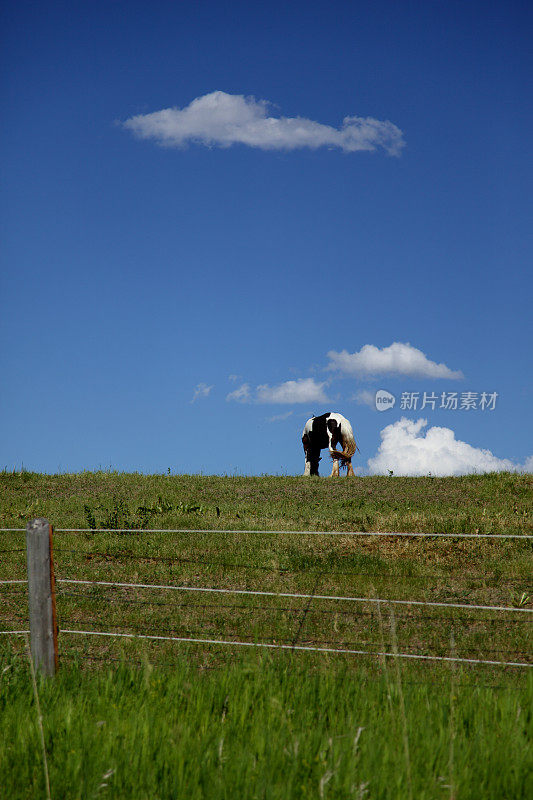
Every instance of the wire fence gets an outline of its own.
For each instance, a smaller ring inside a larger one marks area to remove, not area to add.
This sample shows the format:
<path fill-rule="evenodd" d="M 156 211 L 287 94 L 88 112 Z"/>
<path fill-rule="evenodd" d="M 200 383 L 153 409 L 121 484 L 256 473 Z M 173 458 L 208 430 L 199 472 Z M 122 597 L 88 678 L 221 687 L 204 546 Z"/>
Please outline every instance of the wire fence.
<path fill-rule="evenodd" d="M 255 529 L 198 529 L 194 528 L 176 529 L 132 528 L 55 528 L 54 533 L 98 534 L 103 533 L 126 534 L 243 534 L 278 535 L 323 536 L 389 537 L 426 538 L 492 539 L 519 539 L 528 540 L 533 539 L 533 534 L 500 534 L 478 533 L 444 532 L 404 532 L 358 531 L 269 530 Z M 0 533 L 14 532 L 25 533 L 26 528 L 1 528 Z"/>
<path fill-rule="evenodd" d="M 412 575 L 402 570 L 379 575 L 362 571 L 326 570 L 327 564 L 315 570 L 304 565 L 300 568 L 181 556 L 166 556 L 119 551 L 84 550 L 54 546 L 54 554 L 102 560 L 205 566 L 222 570 L 239 569 L 287 576 L 304 574 L 315 581 L 311 592 L 166 583 L 126 582 L 57 576 L 58 598 L 63 602 L 104 603 L 116 608 L 148 608 L 212 612 L 212 616 L 198 628 L 181 631 L 178 624 L 150 622 L 151 632 L 146 631 L 147 623 L 137 628 L 132 618 L 118 622 L 108 622 L 108 627 L 128 630 L 99 630 L 102 623 L 101 617 L 88 617 L 85 609 L 82 617 L 61 617 L 60 635 L 95 637 L 119 640 L 190 643 L 209 647 L 258 648 L 273 650 L 368 657 L 384 659 L 398 658 L 421 662 L 434 662 L 505 667 L 532 668 L 533 664 L 524 659 L 524 648 L 483 646 L 483 654 L 498 654 L 500 658 L 479 656 L 479 646 L 463 645 L 461 655 L 426 652 L 429 645 L 405 643 L 401 653 L 369 639 L 346 640 L 345 634 L 330 639 L 308 629 L 313 619 L 343 616 L 350 621 L 372 618 L 384 606 L 397 611 L 402 624 L 416 626 L 423 622 L 442 621 L 467 624 L 473 627 L 512 629 L 529 620 L 533 610 L 521 602 L 509 606 L 492 604 L 341 594 L 319 594 L 318 589 L 321 580 L 337 575 L 418 582 L 430 580 L 443 582 L 448 576 L 425 573 Z M 532 540 L 533 534 L 509 534 L 336 531 L 277 531 L 210 529 L 92 529 L 63 528 L 54 530 L 54 534 L 109 534 L 132 535 L 142 534 L 275 535 L 453 539 Z M 262 633 L 261 641 L 245 641 L 237 634 L 217 636 L 210 631 L 221 611 L 245 613 L 285 614 L 296 618 L 295 630 L 290 635 Z M 116 595 L 132 591 L 177 592 L 191 600 L 177 602 Z M 23 593 L 28 583 L 27 579 L 13 578 L 0 580 L 0 586 Z M 96 597 L 81 591 L 67 591 L 71 587 L 115 591 L 114 596 Z M 301 607 L 256 604 L 261 598 L 276 601 L 299 600 Z M 499 573 L 499 581 L 523 583 L 523 578 Z M 217 598 L 216 602 L 192 602 L 193 598 L 202 594 Z M 253 604 L 222 602 L 224 597 L 249 599 Z M 30 632 L 18 629 L 0 631 L 3 635 L 22 635 Z M 7 548 L 0 553 L 22 553 L 26 548 Z M 0 529 L 0 533 L 23 533 L 25 529 Z M 355 610 L 339 609 L 339 604 L 352 604 Z M 12 623 L 23 623 L 24 617 L 16 618 L 11 614 Z M 333 604 L 333 608 L 316 608 L 319 603 Z M 96 626 L 92 630 L 86 628 L 87 623 Z M 433 614 L 434 609 L 448 614 Z"/>
<path fill-rule="evenodd" d="M 91 635 L 132 639 L 185 642 L 212 645 L 227 645 L 241 647 L 264 648 L 280 650 L 317 652 L 322 653 L 399 658 L 428 661 L 465 663 L 463 664 L 478 664 L 496 666 L 525 667 L 533 667 L 533 664 L 517 662 L 465 658 L 454 656 L 442 656 L 415 654 L 409 654 L 397 652 L 383 652 L 343 648 L 321 647 L 293 644 L 278 644 L 263 642 L 245 642 L 233 640 L 210 639 L 189 637 L 163 636 L 150 634 L 136 634 L 87 630 L 80 630 L 62 629 L 62 634 Z"/>
<path fill-rule="evenodd" d="M 301 626 L 307 616 L 304 612 L 301 616 L 299 629 L 290 635 L 276 634 L 262 634 L 262 640 L 274 643 L 291 644 L 299 643 L 309 645 L 333 645 L 337 647 L 376 647 L 378 643 L 372 638 L 367 638 L 370 631 L 366 631 L 367 636 L 361 636 L 355 640 L 342 637 L 329 638 L 325 635 L 316 637 L 307 632 L 301 636 Z M 196 628 L 189 624 L 185 626 L 187 630 L 182 631 L 180 625 L 162 625 L 151 622 L 150 626 L 154 633 L 175 636 L 205 636 L 207 625 L 203 624 Z M 487 647 L 486 645 L 482 648 L 484 653 L 495 653 L 501 656 L 518 657 L 524 652 L 520 649 L 496 647 Z M 427 655 L 428 647 L 420 644 L 412 643 L 405 643 L 401 646 L 410 653 L 422 653 Z M 136 625 L 129 620 L 127 625 L 128 629 L 127 633 L 132 635 L 146 633 L 146 623 L 140 623 Z M 79 618 L 61 617 L 62 629 L 81 623 Z M 83 622 L 97 626 L 97 631 L 100 633 L 101 617 L 90 617 L 84 616 Z M 462 652 L 467 655 L 479 655 L 478 648 L 471 647 L 462 647 Z M 115 628 L 123 628 L 123 622 L 117 623 L 108 622 L 105 626 Z M 115 631 L 105 631 L 111 633 Z"/>
<path fill-rule="evenodd" d="M 469 604 L 447 603 L 411 600 L 400 600 L 366 597 L 358 597 L 335 595 L 328 595 L 264 591 L 260 590 L 232 589 L 207 587 L 166 585 L 131 583 L 123 583 L 104 581 L 90 581 L 74 579 L 57 579 L 57 583 L 79 584 L 127 588 L 136 588 L 198 592 L 218 594 L 261 596 L 275 597 L 310 600 L 318 600 L 386 604 L 420 606 L 491 611 L 516 612 L 533 613 L 533 609 L 509 606 L 496 606 Z"/>
<path fill-rule="evenodd" d="M 117 581 L 84 580 L 76 578 L 56 578 L 56 584 L 71 584 L 83 586 L 102 586 L 123 589 L 151 589 L 184 592 L 201 592 L 213 594 L 245 595 L 265 597 L 280 597 L 304 600 L 325 600 L 355 603 L 373 603 L 410 606 L 424 606 L 432 608 L 462 609 L 469 611 L 493 611 L 516 612 L 527 614 L 533 614 L 533 608 L 527 608 L 520 606 L 504 606 L 482 605 L 474 603 L 464 603 L 438 602 L 426 600 L 397 600 L 389 598 L 367 597 L 354 597 L 346 595 L 325 595 L 314 593 L 308 594 L 297 592 L 272 592 L 259 589 L 230 589 L 207 586 L 191 586 L 168 584 L 142 583 L 121 583 Z M 0 585 L 14 586 L 27 585 L 27 579 L 17 579 L 0 580 Z M 129 600 L 121 602 L 137 603 L 143 601 Z M 173 603 L 159 603 L 159 605 L 176 605 Z M 153 604 L 153 601 L 144 601 L 147 604 Z M 321 613 L 340 613 L 336 611 L 325 612 Z"/>
<path fill-rule="evenodd" d="M 65 584 L 140 589 L 167 590 L 220 594 L 257 596 L 311 600 L 317 600 L 413 606 L 419 606 L 454 609 L 507 612 L 515 612 L 533 614 L 533 609 L 519 606 L 504 606 L 484 605 L 469 603 L 460 603 L 394 599 L 386 598 L 344 596 L 340 595 L 328 595 L 266 591 L 262 590 L 233 589 L 182 585 L 133 583 L 91 580 L 56 578 L 56 584 Z M 20 579 L 1 580 L 0 584 L 14 585 L 19 584 L 27 584 L 27 580 Z"/>
<path fill-rule="evenodd" d="M 258 590 L 244 590 L 207 587 L 134 583 L 124 583 L 93 580 L 65 579 L 57 578 L 55 584 L 77 584 L 86 586 L 164 590 L 173 590 L 187 592 L 275 597 L 280 598 L 313 599 L 379 604 L 390 604 L 410 606 L 422 606 L 470 611 L 488 611 L 533 613 L 533 609 L 522 606 L 505 606 L 483 605 L 471 603 L 461 603 L 391 599 L 386 598 L 341 596 L 331 595 L 310 595 L 301 593 L 273 592 Z M 112 598 L 105 597 L 105 602 L 118 603 L 167 606 L 175 608 L 190 605 L 164 601 Z M 12 579 L 8 580 L 0 580 L 0 586 L 26 589 L 28 583 L 27 579 Z M 340 609 L 321 610 L 313 609 L 313 613 L 330 614 L 353 614 L 353 612 Z M 78 597 L 87 600 L 97 601 L 102 598 L 89 597 L 83 594 L 63 593 L 64 596 Z M 483 619 L 484 623 L 493 623 L 504 622 L 508 624 L 515 623 L 519 624 L 519 620 Z M 424 616 L 419 614 L 419 618 L 449 620 L 449 616 Z M 202 604 L 204 608 L 224 608 L 222 603 Z M 299 613 L 299 609 L 285 607 L 278 610 Z M 254 605 L 254 608 L 272 610 L 272 608 Z M 250 606 L 239 606 L 231 604 L 230 608 L 245 608 Z M 358 615 L 371 613 L 359 610 Z"/>

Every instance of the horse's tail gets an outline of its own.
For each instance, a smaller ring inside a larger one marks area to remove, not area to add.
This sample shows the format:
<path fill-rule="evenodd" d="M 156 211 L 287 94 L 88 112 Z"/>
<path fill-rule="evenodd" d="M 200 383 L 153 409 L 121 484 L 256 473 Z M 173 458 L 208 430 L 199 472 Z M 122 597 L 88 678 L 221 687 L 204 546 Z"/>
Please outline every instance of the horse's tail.
<path fill-rule="evenodd" d="M 335 449 L 330 449 L 330 454 L 333 459 L 339 459 L 344 462 L 348 461 L 355 453 L 359 449 L 352 432 L 351 431 L 343 436 L 343 450 L 342 452 Z"/>

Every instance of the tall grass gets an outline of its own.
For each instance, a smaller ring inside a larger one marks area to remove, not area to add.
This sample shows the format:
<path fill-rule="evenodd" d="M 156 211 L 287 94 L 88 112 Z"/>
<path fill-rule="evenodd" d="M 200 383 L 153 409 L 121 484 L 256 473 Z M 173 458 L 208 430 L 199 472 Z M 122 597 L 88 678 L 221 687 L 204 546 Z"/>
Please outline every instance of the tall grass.
<path fill-rule="evenodd" d="M 409 669 L 402 670 L 401 704 L 388 702 L 387 678 L 377 665 L 371 668 L 345 661 L 316 662 L 304 656 L 241 658 L 217 670 L 199 670 L 184 654 L 172 670 L 153 669 L 147 660 L 139 669 L 124 664 L 95 671 L 82 670 L 76 663 L 62 669 L 54 681 L 39 681 L 52 798 L 64 798 L 281 798 L 389 798 L 393 800 L 450 797 L 450 785 L 462 800 L 485 798 L 525 798 L 532 795 L 530 750 L 532 683 L 522 689 L 478 687 L 472 676 L 455 677 L 453 699 L 453 776 L 450 770 L 450 673 L 441 672 L 438 681 L 419 682 Z M 0 691 L 0 785 L 2 797 L 13 799 L 44 796 L 40 741 L 28 664 L 3 652 Z M 402 742 L 402 729 L 409 741 L 409 763 Z"/>

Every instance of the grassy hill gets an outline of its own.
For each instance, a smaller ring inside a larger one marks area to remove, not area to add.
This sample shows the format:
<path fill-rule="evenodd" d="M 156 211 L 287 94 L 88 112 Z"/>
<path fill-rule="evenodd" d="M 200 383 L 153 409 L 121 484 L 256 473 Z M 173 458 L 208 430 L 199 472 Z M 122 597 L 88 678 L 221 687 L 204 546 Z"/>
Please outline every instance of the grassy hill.
<path fill-rule="evenodd" d="M 52 476 L 0 473 L 0 528 L 22 528 L 30 517 L 46 516 L 57 528 L 84 528 L 86 533 L 55 532 L 54 547 L 59 628 L 308 647 L 531 663 L 531 616 L 522 610 L 499 612 L 458 607 L 376 603 L 376 599 L 531 609 L 531 545 L 528 540 L 442 539 L 295 535 L 260 531 L 403 531 L 531 534 L 532 477 L 506 474 L 449 478 L 363 478 L 331 480 L 277 477 L 225 477 L 87 473 Z M 53 797 L 262 797 L 461 798 L 530 796 L 528 757 L 533 687 L 529 669 L 296 650 L 274 650 L 60 633 L 60 670 L 56 679 L 40 686 Z M 9 797 L 42 796 L 43 781 L 38 729 L 23 637 L 3 636 L 0 653 L 0 780 Z M 0 533 L 0 580 L 25 576 L 24 533 Z M 0 588 L 2 630 L 28 626 L 25 587 Z M 97 585 L 95 581 L 227 589 L 228 594 Z M 321 599 L 326 595 L 367 598 L 361 601 Z M 67 579 L 87 580 L 87 584 L 63 583 Z M 183 533 L 148 532 L 181 528 Z"/>
<path fill-rule="evenodd" d="M 533 479 L 531 475 L 494 474 L 447 478 L 368 477 L 336 480 L 281 477 L 237 477 L 127 474 L 107 472 L 52 475 L 23 472 L 0 472 L 0 527 L 15 527 L 35 516 L 46 516 L 58 527 L 92 527 L 91 514 L 97 527 L 211 527 L 337 530 L 443 531 L 447 532 L 518 533 L 531 529 Z"/>

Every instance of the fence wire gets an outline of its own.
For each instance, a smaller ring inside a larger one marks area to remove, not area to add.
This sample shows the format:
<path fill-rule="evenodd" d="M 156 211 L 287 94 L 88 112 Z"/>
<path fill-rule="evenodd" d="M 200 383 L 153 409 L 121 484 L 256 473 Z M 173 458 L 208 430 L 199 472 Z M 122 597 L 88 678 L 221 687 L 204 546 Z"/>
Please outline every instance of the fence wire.
<path fill-rule="evenodd" d="M 360 597 L 280 592 L 258 590 L 234 589 L 153 584 L 129 583 L 123 583 L 104 581 L 95 581 L 57 578 L 57 583 L 103 586 L 126 588 L 134 588 L 153 589 L 240 595 L 279 597 L 310 600 L 309 599 L 332 601 L 406 605 L 491 611 L 533 613 L 533 609 L 520 607 L 494 606 L 471 604 L 449 603 L 430 601 L 402 600 Z"/>
<path fill-rule="evenodd" d="M 173 641 L 215 645 L 264 648 L 294 651 L 303 651 L 342 654 L 412 659 L 416 660 L 464 663 L 497 666 L 506 666 L 532 668 L 533 664 L 521 662 L 499 661 L 494 660 L 463 658 L 451 656 L 435 656 L 420 654 L 409 654 L 396 652 L 374 651 L 359 650 L 346 648 L 319 647 L 303 645 L 281 644 L 258 642 L 247 642 L 232 640 L 212 639 L 141 634 L 118 633 L 86 630 L 62 629 L 61 634 L 83 635 L 161 641 Z"/>
<path fill-rule="evenodd" d="M 127 606 L 153 606 L 171 608 L 209 609 L 228 609 L 247 610 L 253 612 L 257 610 L 264 611 L 271 613 L 278 612 L 300 614 L 303 609 L 283 606 L 268 606 L 232 603 L 185 603 L 155 600 L 142 600 L 123 597 L 96 596 L 84 593 L 64 591 L 60 586 L 59 596 L 83 599 L 89 602 L 107 604 L 112 603 Z M 417 611 L 416 616 L 410 613 L 404 614 L 396 614 L 398 619 L 407 619 L 414 622 L 418 620 L 432 621 L 465 622 L 470 621 L 485 624 L 523 625 L 527 620 L 500 617 L 484 618 L 480 619 L 478 615 L 465 615 L 450 617 L 450 615 L 434 614 L 423 614 Z M 374 612 L 365 610 L 323 609 L 310 608 L 308 614 L 314 615 L 337 616 L 335 615 L 354 617 L 366 616 L 374 618 Z"/>
<path fill-rule="evenodd" d="M 141 533 L 168 533 L 235 534 L 297 535 L 342 536 L 363 536 L 391 537 L 458 538 L 480 538 L 503 539 L 511 538 L 528 539 L 533 539 L 533 535 L 523 534 L 450 533 L 446 532 L 381 532 L 359 531 L 289 531 L 237 529 L 126 529 L 113 528 L 93 529 L 56 528 L 57 533 L 97 533 L 106 532 L 126 534 Z"/>
<path fill-rule="evenodd" d="M 356 647 L 367 646 L 380 647 L 379 643 L 372 638 L 365 638 L 354 641 L 337 638 L 333 639 L 302 634 L 303 625 L 299 625 L 297 631 L 291 635 L 268 635 L 262 634 L 259 638 L 263 641 L 295 645 L 300 640 L 311 645 L 334 645 L 338 647 Z M 158 625 L 150 622 L 150 627 L 156 634 L 195 636 L 207 633 L 205 625 L 199 629 L 192 628 L 188 625 Z M 527 658 L 528 654 L 524 653 L 524 649 L 516 649 L 467 646 L 461 645 L 461 653 L 479 655 L 480 651 L 507 656 L 523 657 Z M 88 624 L 95 626 L 100 626 L 101 618 L 88 617 L 84 615 L 83 619 L 78 618 L 72 619 L 61 619 L 60 631 L 73 625 Z M 401 646 L 409 652 L 423 653 L 429 649 L 428 645 L 405 644 Z M 147 626 L 143 624 L 140 628 L 130 622 L 126 626 L 130 634 L 140 634 L 144 632 Z M 120 623 L 108 623 L 108 627 L 117 628 L 123 627 Z M 221 621 L 216 621 L 218 627 Z"/>
<path fill-rule="evenodd" d="M 0 585 L 8 585 L 21 584 L 25 584 L 29 583 L 27 579 L 11 579 L 7 580 L 0 580 Z"/>
<path fill-rule="evenodd" d="M 478 539 L 482 538 L 497 539 L 533 539 L 533 534 L 504 534 L 433 532 L 399 532 L 345 531 L 316 531 L 282 530 L 223 529 L 196 529 L 192 528 L 180 529 L 117 528 L 55 528 L 54 533 L 75 533 L 92 535 L 101 533 L 126 534 L 152 534 L 156 533 L 167 534 L 261 534 L 273 535 L 334 536 L 381 537 L 442 538 Z M 25 532 L 25 528 L 1 528 L 0 533 L 15 532 L 21 533 Z"/>

